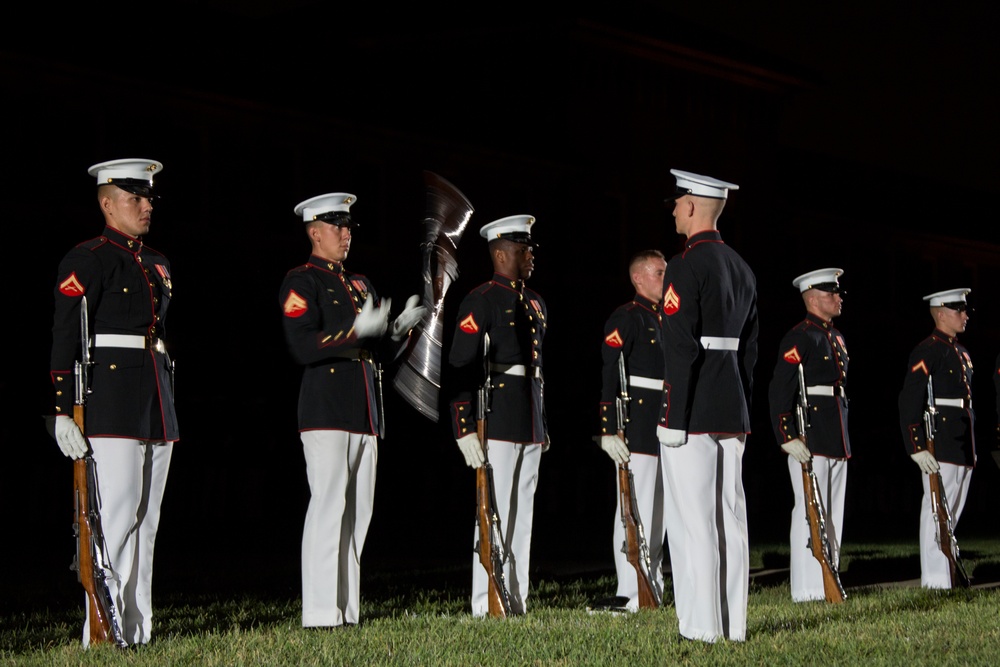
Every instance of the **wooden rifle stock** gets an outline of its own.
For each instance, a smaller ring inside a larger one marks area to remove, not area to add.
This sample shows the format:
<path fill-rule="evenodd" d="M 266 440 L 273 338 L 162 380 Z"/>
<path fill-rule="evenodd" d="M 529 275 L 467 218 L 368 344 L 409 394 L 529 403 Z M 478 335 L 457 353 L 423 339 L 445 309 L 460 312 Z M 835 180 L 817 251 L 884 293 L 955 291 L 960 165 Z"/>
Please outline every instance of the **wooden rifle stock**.
<path fill-rule="evenodd" d="M 961 585 L 968 588 L 971 583 L 960 558 L 958 545 L 954 533 L 954 525 L 940 472 L 936 472 L 928 474 L 931 499 L 931 508 L 937 524 L 937 541 L 942 552 L 948 560 L 951 586 Z M 927 387 L 927 406 L 924 412 L 925 440 L 927 451 L 936 458 L 934 437 L 936 432 L 936 420 L 937 414 L 933 382 L 933 377 L 929 375 Z"/>
<path fill-rule="evenodd" d="M 115 613 L 110 595 L 95 547 L 100 535 L 98 507 L 96 500 L 92 495 L 91 479 L 94 462 L 93 457 L 89 454 L 73 462 L 74 506 L 74 534 L 77 544 L 77 551 L 73 566 L 85 591 L 89 609 L 89 644 L 113 643 L 120 647 L 126 647 Z M 77 404 L 74 408 L 74 420 L 83 432 L 83 407 Z"/>
<path fill-rule="evenodd" d="M 634 487 L 634 477 L 627 463 L 618 464 L 619 493 L 622 523 L 624 528 L 625 540 L 622 548 L 628 562 L 632 565 L 636 572 L 638 587 L 638 606 L 642 609 L 657 609 L 662 601 L 662 596 L 651 576 L 651 564 L 647 545 L 637 505 Z M 625 429 L 629 419 L 630 396 L 628 390 L 628 380 L 625 366 L 624 353 L 620 351 L 617 362 L 619 381 L 619 394 L 616 400 L 616 420 L 617 434 L 623 443 L 627 443 Z"/>
<path fill-rule="evenodd" d="M 830 545 L 825 523 L 825 513 L 821 498 L 818 491 L 815 474 L 812 469 L 811 460 L 801 464 L 806 511 L 810 532 L 809 546 L 813 555 L 820 564 L 822 569 L 825 597 L 827 602 L 836 603 L 842 603 L 846 598 L 846 593 L 842 585 L 831 553 L 832 549 Z"/>
<path fill-rule="evenodd" d="M 79 580 L 85 590 L 89 608 L 89 631 L 91 644 L 105 643 L 110 641 L 111 628 L 109 618 L 98 594 L 94 574 L 94 560 L 91 548 L 93 539 L 89 514 L 90 501 L 88 479 L 88 456 L 73 461 L 74 503 L 74 532 L 77 543 L 77 553 L 74 565 Z M 82 406 L 75 406 L 74 411 L 74 419 L 82 431 Z"/>
<path fill-rule="evenodd" d="M 483 447 L 485 460 L 484 465 L 476 469 L 477 505 L 477 519 L 479 535 L 478 553 L 480 562 L 486 571 L 488 583 L 488 610 L 491 617 L 504 618 L 511 614 L 510 599 L 503 574 L 504 552 L 500 522 L 496 507 L 493 473 L 492 467 L 486 455 L 486 437 L 485 420 L 480 420 L 477 426 L 477 432 Z"/>
<path fill-rule="evenodd" d="M 121 648 L 127 647 L 117 616 L 116 609 L 105 578 L 103 550 L 103 535 L 97 493 L 96 463 L 89 451 L 86 455 L 74 461 L 73 477 L 74 493 L 74 536 L 76 540 L 76 554 L 71 569 L 75 570 L 86 593 L 89 615 L 89 644 L 112 643 Z M 81 361 L 76 362 L 74 372 L 75 393 L 73 419 L 80 432 L 86 439 L 85 420 L 86 397 L 89 390 L 90 343 L 87 300 L 85 295 L 81 298 L 80 315 L 81 343 Z"/>
<path fill-rule="evenodd" d="M 960 553 L 954 531 L 954 526 L 940 471 L 928 475 L 931 500 L 931 506 L 937 525 L 937 534 L 939 547 L 949 562 L 950 583 L 952 587 L 970 587 L 971 583 L 960 557 Z M 927 448 L 930 453 L 934 453 L 933 439 L 927 439 Z"/>
<path fill-rule="evenodd" d="M 837 566 L 834 559 L 825 521 L 826 514 L 810 457 L 808 461 L 801 463 L 802 471 L 803 490 L 807 521 L 809 525 L 809 540 L 808 547 L 821 566 L 823 576 L 825 600 L 831 603 L 842 603 L 846 598 L 846 593 L 841 583 Z M 807 447 L 808 403 L 803 364 L 799 363 L 798 368 L 799 398 L 796 408 L 797 425 L 801 441 Z"/>
<path fill-rule="evenodd" d="M 490 371 L 490 334 L 483 334 L 483 344 L 484 380 L 477 397 L 477 433 L 482 447 L 484 462 L 476 471 L 477 493 L 478 552 L 480 562 L 486 571 L 488 582 L 488 609 L 491 617 L 504 618 L 511 614 L 510 597 L 502 570 L 506 559 L 501 525 L 496 500 L 492 466 L 489 461 L 487 435 L 487 415 L 490 409 L 491 376 Z"/>
<path fill-rule="evenodd" d="M 628 561 L 635 569 L 638 586 L 638 605 L 640 609 L 657 609 L 661 604 L 661 596 L 651 579 L 649 555 L 640 518 L 636 506 L 633 475 L 626 462 L 618 466 L 619 493 L 621 510 L 621 519 L 624 527 L 625 539 L 623 550 Z"/>

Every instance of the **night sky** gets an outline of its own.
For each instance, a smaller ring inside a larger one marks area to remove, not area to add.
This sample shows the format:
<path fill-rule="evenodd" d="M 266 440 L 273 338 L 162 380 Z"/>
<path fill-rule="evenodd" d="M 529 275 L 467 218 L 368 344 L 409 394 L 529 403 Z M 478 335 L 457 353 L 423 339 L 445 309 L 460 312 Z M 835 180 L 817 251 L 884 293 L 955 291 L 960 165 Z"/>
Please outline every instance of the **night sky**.
<path fill-rule="evenodd" d="M 967 286 L 975 312 L 963 340 L 975 361 L 980 461 L 958 535 L 991 531 L 998 471 L 990 459 L 996 416 L 991 370 L 1000 347 L 1000 324 L 993 291 L 1000 277 L 1000 239 L 992 206 L 998 193 L 997 46 L 986 9 L 946 10 L 929 3 L 907 3 L 905 11 L 845 5 L 834 14 L 784 1 L 751 10 L 746 3 L 619 3 L 611 16 L 596 3 L 578 3 L 571 13 L 506 2 L 496 8 L 386 10 L 377 16 L 326 8 L 322 2 L 255 3 L 174 1 L 96 17 L 82 10 L 53 25 L 28 6 L 4 26 L 21 31 L 0 44 L 0 80 L 4 80 L 4 151 L 0 173 L 7 195 L 8 258 L 1 268 L 9 297 L 5 354 L 14 367 L 2 376 L 4 475 L 0 493 L 18 550 L 4 549 L 7 568 L 71 581 L 71 466 L 41 427 L 50 392 L 48 377 L 52 292 L 58 260 L 70 247 L 102 230 L 87 166 L 108 159 L 139 156 L 164 162 L 152 230 L 145 241 L 171 258 L 176 292 L 167 323 L 167 344 L 178 363 L 178 409 L 182 438 L 175 448 L 158 543 L 157 573 L 166 578 L 185 574 L 197 552 L 199 573 L 253 586 L 263 565 L 293 594 L 297 589 L 299 544 L 308 491 L 294 417 L 299 375 L 282 341 L 277 292 L 285 271 L 307 260 L 309 247 L 292 207 L 310 196 L 342 190 L 359 196 L 351 214 L 361 223 L 347 264 L 401 306 L 420 286 L 424 169 L 439 173 L 461 189 L 477 209 L 459 248 L 460 277 L 448 293 L 449 329 L 462 294 L 491 275 L 479 226 L 507 214 L 533 214 L 539 248 L 531 284 L 547 299 L 546 386 L 553 449 L 542 458 L 536 509 L 534 566 L 549 574 L 580 562 L 611 568 L 615 468 L 591 440 L 596 428 L 601 331 L 609 311 L 632 296 L 625 265 L 633 251 L 655 246 L 672 256 L 682 245 L 662 200 L 673 189 L 672 167 L 739 182 L 719 223 L 723 237 L 747 259 L 759 278 L 761 330 L 752 433 L 744 459 L 751 541 L 786 537 L 791 495 L 784 461 L 767 420 L 766 392 L 780 336 L 803 315 L 791 278 L 816 267 L 844 267 L 845 309 L 838 322 L 851 352 L 851 467 L 844 543 L 880 536 L 916 539 L 920 477 L 903 450 L 895 404 L 909 349 L 932 330 L 922 295 Z M 388 438 L 381 444 L 375 513 L 364 561 L 374 567 L 465 566 L 470 562 L 475 483 L 445 425 L 432 423 L 396 396 L 387 382 Z"/>

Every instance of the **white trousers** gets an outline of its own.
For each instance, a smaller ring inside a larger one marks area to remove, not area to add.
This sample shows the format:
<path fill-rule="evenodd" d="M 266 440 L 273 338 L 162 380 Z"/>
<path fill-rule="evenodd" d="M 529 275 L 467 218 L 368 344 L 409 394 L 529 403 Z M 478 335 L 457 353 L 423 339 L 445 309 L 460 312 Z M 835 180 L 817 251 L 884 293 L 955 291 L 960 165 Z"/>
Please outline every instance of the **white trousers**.
<path fill-rule="evenodd" d="M 931 503 L 929 476 L 921 472 L 923 493 L 919 524 L 919 536 L 921 571 L 921 584 L 923 588 L 951 589 L 950 565 L 947 558 L 940 549 L 937 524 Z M 948 463 L 940 462 L 940 472 L 953 522 L 953 529 L 957 527 L 967 496 L 973 468 Z"/>
<path fill-rule="evenodd" d="M 651 455 L 631 453 L 629 467 L 632 473 L 636 504 L 649 552 L 651 575 L 659 591 L 663 590 L 662 564 L 665 528 L 663 479 L 659 458 Z M 625 530 L 621 518 L 621 498 L 617 464 L 612 463 L 615 473 L 617 496 L 613 532 L 614 559 L 617 576 L 617 596 L 628 598 L 627 608 L 632 611 L 638 610 L 638 580 L 636 570 L 628 561 L 625 549 Z"/>
<path fill-rule="evenodd" d="M 313 430 L 301 432 L 310 497 L 304 524 L 302 544 L 302 627 L 329 627 L 358 622 L 360 602 L 360 559 L 373 511 L 377 461 L 377 442 L 374 436 L 335 430 Z"/>
<path fill-rule="evenodd" d="M 794 500 L 791 516 L 790 539 L 790 579 L 792 600 L 798 602 L 825 599 L 822 567 L 813 554 L 810 545 L 810 529 L 807 517 L 801 463 L 789 455 L 787 460 Z M 833 554 L 833 567 L 839 568 L 839 553 L 842 533 L 847 477 L 847 460 L 814 455 L 812 465 L 816 480 L 818 493 L 825 511 L 824 519 Z"/>
<path fill-rule="evenodd" d="M 160 510 L 172 453 L 173 443 L 117 438 L 89 438 L 97 473 L 101 521 L 105 544 L 105 555 L 108 567 L 104 568 L 107 585 L 117 610 L 123 637 L 128 644 L 147 644 L 151 637 L 153 612 L 151 598 L 154 547 L 160 516 Z M 90 623 L 89 604 L 84 604 L 87 611 L 83 631 L 83 646 L 88 647 L 90 638 Z"/>
<path fill-rule="evenodd" d="M 688 435 L 687 443 L 679 447 L 660 447 L 666 502 L 666 531 L 670 556 L 675 608 L 678 617 L 680 634 L 685 638 L 713 642 L 723 638 L 738 641 L 745 640 L 749 577 L 749 551 L 745 494 L 742 479 L 742 460 L 745 436 L 727 437 L 716 434 Z"/>
<path fill-rule="evenodd" d="M 520 444 L 503 441 L 488 440 L 488 457 L 493 469 L 497 510 L 503 535 L 507 558 L 503 573 L 510 595 L 512 613 L 521 614 L 526 613 L 529 583 L 530 552 L 534 502 L 542 447 L 538 444 Z M 474 543 L 471 610 L 474 617 L 485 617 L 488 613 L 488 578 L 475 547 L 479 541 L 478 529 L 474 530 Z"/>

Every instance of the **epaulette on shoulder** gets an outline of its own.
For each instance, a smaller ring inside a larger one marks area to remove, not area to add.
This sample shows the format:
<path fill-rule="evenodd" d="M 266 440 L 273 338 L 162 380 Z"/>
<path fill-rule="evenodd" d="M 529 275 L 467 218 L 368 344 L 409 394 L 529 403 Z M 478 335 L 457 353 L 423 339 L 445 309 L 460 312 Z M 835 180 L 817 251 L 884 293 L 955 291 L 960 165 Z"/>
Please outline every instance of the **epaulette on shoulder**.
<path fill-rule="evenodd" d="M 289 270 L 286 275 L 308 272 L 309 268 L 308 264 L 303 264 L 295 267 Z"/>
<path fill-rule="evenodd" d="M 99 236 L 80 243 L 75 247 L 86 250 L 93 250 L 109 242 L 106 236 Z"/>

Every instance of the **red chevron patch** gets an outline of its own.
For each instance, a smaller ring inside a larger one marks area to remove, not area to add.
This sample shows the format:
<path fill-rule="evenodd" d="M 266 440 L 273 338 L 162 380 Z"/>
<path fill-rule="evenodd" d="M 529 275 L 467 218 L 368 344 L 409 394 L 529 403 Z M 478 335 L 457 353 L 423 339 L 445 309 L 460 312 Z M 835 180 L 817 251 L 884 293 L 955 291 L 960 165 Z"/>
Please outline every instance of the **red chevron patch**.
<path fill-rule="evenodd" d="M 474 318 L 472 313 L 471 313 L 461 320 L 459 326 L 460 330 L 466 333 L 473 334 L 479 332 L 479 327 Z"/>
<path fill-rule="evenodd" d="M 59 290 L 64 296 L 73 297 L 83 296 L 85 292 L 85 288 L 76 276 L 75 272 L 59 284 Z"/>
<path fill-rule="evenodd" d="M 783 354 L 783 359 L 787 362 L 794 364 L 797 364 L 801 362 L 801 357 L 799 352 L 796 347 L 792 346 L 794 347 L 790 349 Z"/>
<path fill-rule="evenodd" d="M 679 295 L 674 288 L 673 284 L 671 283 L 665 293 L 664 297 L 663 312 L 669 316 L 674 314 L 680 310 L 681 300 Z"/>
<path fill-rule="evenodd" d="M 290 290 L 283 306 L 283 311 L 286 317 L 297 318 L 305 314 L 308 309 L 308 305 L 305 299 L 299 295 L 294 290 Z"/>

